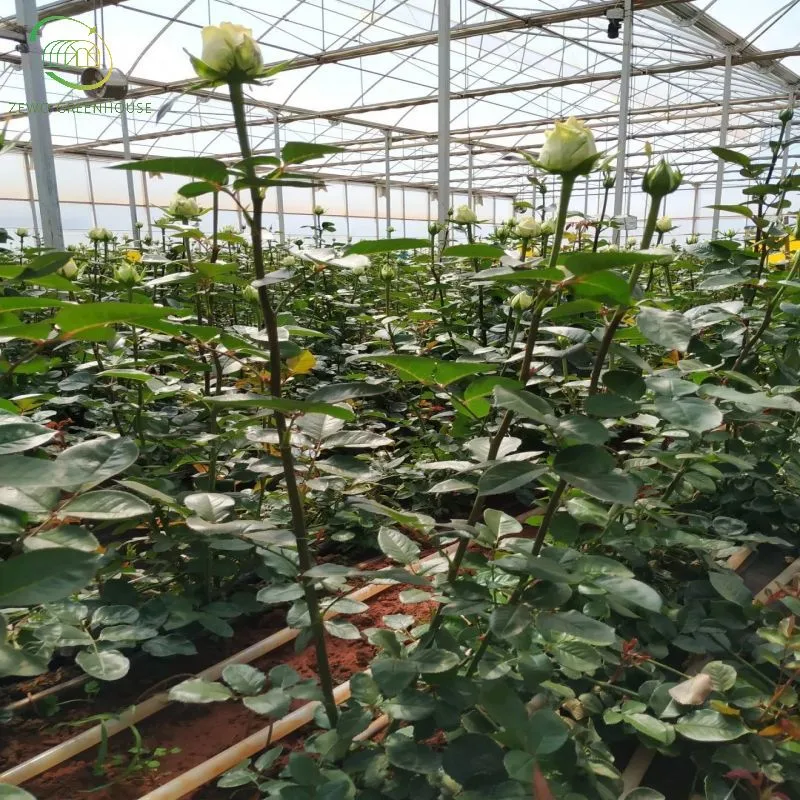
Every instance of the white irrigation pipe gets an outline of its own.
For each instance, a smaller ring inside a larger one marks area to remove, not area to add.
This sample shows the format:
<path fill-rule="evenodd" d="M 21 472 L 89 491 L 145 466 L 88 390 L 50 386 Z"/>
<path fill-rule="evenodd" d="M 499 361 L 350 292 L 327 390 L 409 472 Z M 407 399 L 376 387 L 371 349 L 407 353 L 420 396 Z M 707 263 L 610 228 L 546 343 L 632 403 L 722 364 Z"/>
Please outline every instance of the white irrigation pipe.
<path fill-rule="evenodd" d="M 265 727 L 246 738 L 143 796 L 138 800 L 176 800 L 201 787 L 248 758 L 279 741 L 313 720 L 317 708 L 321 705 L 320 701 L 311 701 L 285 716 L 276 722 Z M 360 741 L 368 738 L 387 726 L 389 720 L 388 716 L 384 715 L 377 719 L 355 739 Z M 351 697 L 350 680 L 334 688 L 334 698 L 337 706 L 345 702 Z"/>
<path fill-rule="evenodd" d="M 0 783 L 19 785 L 100 743 L 104 736 L 111 737 L 150 717 L 171 704 L 167 693 L 162 692 L 127 710 L 114 719 L 89 729 L 71 739 L 59 744 L 0 774 Z M 297 638 L 299 631 L 291 628 L 285 628 L 198 673 L 197 677 L 208 680 L 218 680 L 227 665 L 249 663 L 281 647 Z M 395 581 L 389 583 L 373 582 L 347 595 L 348 599 L 364 601 L 399 584 Z M 435 553 L 407 567 L 408 571 L 415 572 L 422 566 L 441 558 L 441 553 Z M 336 611 L 326 613 L 325 618 L 338 616 Z M 451 545 L 444 552 L 449 552 L 455 546 Z"/>

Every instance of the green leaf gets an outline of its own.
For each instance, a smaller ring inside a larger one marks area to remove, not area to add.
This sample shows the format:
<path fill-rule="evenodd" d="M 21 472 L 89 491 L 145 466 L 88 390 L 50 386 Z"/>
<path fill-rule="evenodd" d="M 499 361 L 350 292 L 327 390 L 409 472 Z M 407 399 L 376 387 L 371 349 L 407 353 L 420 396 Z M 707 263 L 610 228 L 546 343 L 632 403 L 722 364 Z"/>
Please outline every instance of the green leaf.
<path fill-rule="evenodd" d="M 497 369 L 496 365 L 484 363 L 451 361 L 441 361 L 436 359 L 409 355 L 387 355 L 385 356 L 366 356 L 363 360 L 373 361 L 396 369 L 400 375 L 401 379 L 419 382 L 427 385 L 446 386 L 468 376 L 493 371 Z"/>
<path fill-rule="evenodd" d="M 303 401 L 290 398 L 276 398 L 269 395 L 264 395 L 249 393 L 237 393 L 226 395 L 205 397 L 201 398 L 205 403 L 223 408 L 241 408 L 260 407 L 272 409 L 286 414 L 299 413 L 319 413 L 349 421 L 355 419 L 355 414 L 348 408 L 325 403 Z"/>
<path fill-rule="evenodd" d="M 595 298 L 607 300 L 619 305 L 630 303 L 631 293 L 627 281 L 615 273 L 607 270 L 577 277 L 570 282 L 574 289 L 575 295 L 580 298 Z"/>
<path fill-rule="evenodd" d="M 157 635 L 158 631 L 152 627 L 144 625 L 118 625 L 107 627 L 103 629 L 98 637 L 98 641 L 107 641 L 129 643 L 142 641 L 153 638 Z"/>
<path fill-rule="evenodd" d="M 126 676 L 130 667 L 130 661 L 125 655 L 117 650 L 83 650 L 76 657 L 76 662 L 85 672 L 95 678 L 105 681 L 116 681 Z"/>
<path fill-rule="evenodd" d="M 307 402 L 320 402 L 333 404 L 342 402 L 351 399 L 360 399 L 366 397 L 370 397 L 386 393 L 391 387 L 387 385 L 353 382 L 332 384 L 318 388 L 307 397 Z"/>
<path fill-rule="evenodd" d="M 710 742 L 721 742 L 734 740 L 750 732 L 739 717 L 728 716 L 709 709 L 700 709 L 689 714 L 675 723 L 675 730 L 684 737 L 693 741 Z"/>
<path fill-rule="evenodd" d="M 625 397 L 614 394 L 607 393 L 590 395 L 585 401 L 585 409 L 586 413 L 596 417 L 609 418 L 615 418 L 632 415 L 638 412 L 639 406 L 633 401 Z"/>
<path fill-rule="evenodd" d="M 499 259 L 505 256 L 505 251 L 500 247 L 484 243 L 476 243 L 472 244 L 461 244 L 449 246 L 444 250 L 443 255 L 463 258 L 492 259 Z"/>
<path fill-rule="evenodd" d="M 536 626 L 540 631 L 551 634 L 568 636 L 578 641 L 598 646 L 611 645 L 616 641 L 616 634 L 613 628 L 597 620 L 574 610 L 566 612 L 550 613 L 541 613 L 536 620 Z"/>
<path fill-rule="evenodd" d="M 647 387 L 643 378 L 637 373 L 627 370 L 607 370 L 603 375 L 602 379 L 605 386 L 615 393 L 634 401 L 638 400 L 646 393 Z"/>
<path fill-rule="evenodd" d="M 42 278 L 46 276 L 50 276 L 70 261 L 73 257 L 75 253 L 59 251 L 51 251 L 39 255 L 30 260 L 22 271 L 17 275 L 17 279 L 22 280 L 32 280 Z M 61 305 L 69 305 L 64 303 Z"/>
<path fill-rule="evenodd" d="M 24 310 L 36 310 L 67 305 L 66 301 L 50 298 L 19 295 L 17 296 L 0 297 L 0 313 L 6 313 Z"/>
<path fill-rule="evenodd" d="M 485 735 L 467 732 L 451 740 L 442 756 L 442 765 L 444 772 L 459 784 L 467 788 L 497 781 L 506 777 L 504 765 L 504 751 L 493 739 Z"/>
<path fill-rule="evenodd" d="M 573 414 L 558 418 L 554 431 L 557 436 L 566 440 L 584 444 L 602 445 L 611 437 L 611 433 L 599 422 L 583 415 Z"/>
<path fill-rule="evenodd" d="M 99 438 L 79 443 L 60 454 L 54 465 L 63 472 L 63 482 L 65 486 L 71 486 L 82 491 L 89 489 L 125 470 L 135 462 L 138 456 L 138 448 L 133 440 L 124 438 L 108 439 Z"/>
<path fill-rule="evenodd" d="M 580 444 L 560 450 L 556 455 L 553 461 L 553 469 L 562 477 L 571 482 L 575 479 L 596 477 L 605 474 L 614 469 L 616 465 L 613 457 L 601 447 L 585 444 Z"/>
<path fill-rule="evenodd" d="M 281 159 L 286 164 L 293 164 L 300 163 L 330 155 L 342 152 L 341 148 L 335 146 L 320 144 L 312 142 L 287 142 L 283 147 L 281 151 Z"/>
<path fill-rule="evenodd" d="M 112 378 L 122 380 L 130 380 L 143 383 L 153 379 L 154 376 L 142 370 L 130 369 L 108 369 L 97 373 L 98 377 Z"/>
<path fill-rule="evenodd" d="M 541 709 L 531 716 L 526 733 L 526 748 L 529 753 L 536 756 L 548 755 L 557 751 L 566 743 L 569 737 L 569 729 L 559 715 L 548 709 Z"/>
<path fill-rule="evenodd" d="M 749 167 L 751 164 L 751 159 L 744 154 L 734 150 L 718 146 L 710 147 L 711 152 L 719 158 L 725 161 L 736 164 L 743 167 Z"/>
<path fill-rule="evenodd" d="M 567 318 L 578 315 L 598 311 L 603 305 L 597 301 L 586 299 L 580 299 L 566 302 L 552 308 L 547 311 L 545 316 L 548 321 Z"/>
<path fill-rule="evenodd" d="M 208 181 L 194 181 L 180 187 L 176 192 L 183 197 L 189 198 L 193 198 L 214 192 L 219 191 L 218 185 Z"/>
<path fill-rule="evenodd" d="M 398 239 L 365 240 L 349 246 L 344 250 L 344 255 L 358 254 L 363 255 L 370 255 L 396 251 L 426 249 L 430 249 L 430 241 L 426 239 L 410 238 L 396 238 Z"/>
<path fill-rule="evenodd" d="M 56 431 L 18 417 L 0 417 L 0 455 L 21 452 L 38 447 L 50 441 L 55 436 Z"/>
<path fill-rule="evenodd" d="M 497 405 L 509 409 L 524 418 L 533 420 L 548 425 L 553 423 L 553 408 L 546 400 L 525 390 L 512 390 L 501 385 L 494 388 L 494 394 Z"/>
<path fill-rule="evenodd" d="M 394 699 L 384 703 L 383 708 L 391 718 L 414 722 L 430 717 L 436 708 L 437 700 L 429 694 L 412 689 L 404 689 Z"/>
<path fill-rule="evenodd" d="M 184 681 L 171 688 L 169 692 L 169 700 L 177 702 L 203 704 L 215 702 L 223 702 L 233 698 L 233 694 L 229 688 L 218 682 L 211 682 L 198 678 L 193 678 Z"/>
<path fill-rule="evenodd" d="M 657 254 L 646 251 L 622 251 L 596 252 L 581 251 L 570 253 L 560 253 L 558 263 L 564 266 L 575 275 L 586 275 L 600 271 L 652 263 L 656 261 L 672 260 L 673 256 L 669 255 L 665 260 L 664 254 Z"/>
<path fill-rule="evenodd" d="M 730 213 L 744 216 L 750 219 L 755 219 L 755 214 L 748 206 L 735 204 L 731 205 L 723 204 L 719 205 L 711 205 L 707 207 L 709 208 L 724 211 Z"/>
<path fill-rule="evenodd" d="M 460 658 L 457 653 L 447 650 L 435 648 L 418 648 L 411 657 L 418 672 L 422 674 L 437 674 L 449 671 L 457 666 L 460 662 Z"/>
<path fill-rule="evenodd" d="M 426 745 L 418 743 L 404 734 L 394 733 L 387 738 L 385 751 L 389 763 L 395 767 L 417 774 L 433 774 L 439 770 L 441 763 L 441 758 L 439 754 Z"/>
<path fill-rule="evenodd" d="M 268 692 L 256 696 L 246 697 L 242 701 L 245 706 L 257 714 L 275 719 L 285 715 L 289 709 L 291 704 L 291 697 L 283 688 L 272 688 Z"/>
<path fill-rule="evenodd" d="M 409 659 L 387 658 L 381 658 L 372 663 L 372 674 L 383 695 L 389 697 L 394 696 L 412 683 L 418 672 L 416 664 Z"/>
<path fill-rule="evenodd" d="M 527 606 L 520 604 L 518 605 L 505 605 L 496 607 L 491 613 L 489 623 L 491 632 L 501 640 L 508 639 L 519 634 L 530 626 L 531 620 L 531 610 Z"/>
<path fill-rule="evenodd" d="M 96 552 L 100 546 L 96 537 L 83 527 L 72 525 L 63 525 L 55 528 L 51 528 L 25 538 L 23 545 L 26 551 L 30 551 L 58 547 L 70 548 L 90 553 Z"/>
<path fill-rule="evenodd" d="M 269 586 L 259 590 L 256 598 L 259 602 L 267 604 L 279 604 L 291 602 L 304 596 L 304 588 L 297 583 L 290 584 L 277 586 Z"/>
<path fill-rule="evenodd" d="M 709 573 L 709 580 L 714 589 L 726 600 L 744 608 L 752 606 L 753 601 L 753 597 L 743 580 L 739 575 L 732 571 L 725 572 L 713 572 Z"/>
<path fill-rule="evenodd" d="M 681 313 L 674 311 L 663 311 L 657 308 L 643 307 L 639 312 L 637 319 L 637 324 L 642 334 L 652 342 L 670 350 L 687 351 L 692 334 L 692 326 L 688 319 Z"/>
<path fill-rule="evenodd" d="M 206 157 L 163 157 L 129 162 L 112 166 L 111 168 L 160 174 L 166 174 L 197 178 L 217 184 L 226 184 L 228 176 L 227 168 L 224 163 L 215 159 Z"/>
<path fill-rule="evenodd" d="M 30 606 L 62 600 L 85 586 L 94 577 L 97 561 L 96 555 L 69 548 L 49 548 L 25 553 L 0 563 L 0 608 Z"/>
<path fill-rule="evenodd" d="M 663 604 L 663 600 L 657 591 L 646 584 L 633 578 L 623 577 L 605 577 L 594 579 L 594 584 L 617 596 L 623 603 L 641 607 L 654 612 L 659 612 Z"/>
<path fill-rule="evenodd" d="M 204 520 L 210 522 L 222 522 L 230 515 L 236 505 L 232 497 L 219 493 L 200 492 L 187 495 L 182 502 L 186 507 L 193 511 Z"/>
<path fill-rule="evenodd" d="M 703 397 L 710 397 L 732 402 L 747 410 L 762 409 L 774 409 L 790 411 L 796 413 L 800 412 L 800 402 L 788 395 L 781 395 L 769 396 L 763 392 L 741 392 L 731 387 L 706 383 L 699 387 L 699 394 Z"/>
<path fill-rule="evenodd" d="M 405 565 L 411 564 L 419 558 L 420 551 L 418 546 L 408 537 L 404 534 L 391 528 L 386 527 L 382 527 L 378 534 L 378 544 L 382 552 L 392 560 Z"/>
<path fill-rule="evenodd" d="M 665 796 L 656 790 L 645 787 L 637 787 L 627 792 L 619 798 L 622 800 L 666 800 Z"/>
<path fill-rule="evenodd" d="M 368 449 L 372 450 L 389 446 L 394 444 L 394 440 L 388 437 L 368 431 L 344 431 L 327 436 L 324 441 L 324 449 L 345 448 Z"/>
<path fill-rule="evenodd" d="M 127 519 L 150 514 L 153 510 L 148 504 L 139 498 L 126 492 L 114 490 L 99 490 L 75 497 L 59 510 L 61 515 L 75 517 L 82 519 L 113 520 Z"/>
<path fill-rule="evenodd" d="M 508 493 L 531 482 L 546 471 L 546 467 L 523 462 L 508 461 L 494 464 L 481 475 L 478 484 L 479 496 L 487 496 Z"/>
<path fill-rule="evenodd" d="M 266 676 L 259 670 L 248 664 L 229 664 L 222 670 L 222 678 L 227 685 L 240 695 L 254 695 L 259 693 L 264 687 L 266 683 Z"/>
<path fill-rule="evenodd" d="M 674 425 L 699 434 L 717 427 L 723 422 L 723 414 L 715 405 L 699 398 L 687 397 L 676 399 L 669 399 L 658 397 L 655 404 L 656 413 Z"/>
<path fill-rule="evenodd" d="M 79 338 L 83 335 L 110 325 L 125 323 L 145 327 L 152 323 L 157 323 L 173 312 L 170 308 L 158 307 L 144 303 L 98 302 L 67 306 L 60 309 L 52 320 L 60 329 L 62 339 Z"/>
<path fill-rule="evenodd" d="M 178 634 L 170 634 L 156 637 L 143 642 L 142 647 L 143 651 L 154 657 L 165 658 L 181 655 L 194 655 L 198 653 L 194 643 L 187 638 Z"/>
<path fill-rule="evenodd" d="M 723 692 L 728 691 L 735 686 L 737 678 L 737 672 L 734 667 L 721 661 L 713 661 L 708 663 L 702 668 L 702 672 L 711 676 L 714 691 Z"/>

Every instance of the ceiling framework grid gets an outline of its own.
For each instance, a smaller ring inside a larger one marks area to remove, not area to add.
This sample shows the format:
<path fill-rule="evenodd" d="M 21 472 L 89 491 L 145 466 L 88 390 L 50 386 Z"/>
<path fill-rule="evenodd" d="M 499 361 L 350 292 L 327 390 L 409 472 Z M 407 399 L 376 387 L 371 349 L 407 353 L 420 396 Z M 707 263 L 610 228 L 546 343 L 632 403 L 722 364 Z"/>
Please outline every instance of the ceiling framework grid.
<path fill-rule="evenodd" d="M 81 115 L 81 126 L 69 118 L 93 102 L 72 91 L 48 98 L 64 109 L 52 117 L 55 155 L 105 160 L 191 153 L 225 159 L 236 159 L 233 119 L 224 89 L 199 89 L 182 54 L 175 69 L 152 69 L 148 61 L 177 61 L 169 49 L 177 41 L 199 52 L 199 30 L 210 20 L 231 19 L 254 28 L 269 63 L 288 62 L 271 86 L 249 86 L 246 99 L 255 153 L 274 154 L 281 138 L 340 145 L 341 152 L 306 167 L 328 181 L 430 191 L 474 197 L 511 197 L 529 190 L 526 164 L 514 154 L 540 148 L 546 128 L 557 119 L 573 114 L 592 125 L 601 150 L 627 154 L 614 208 L 621 210 L 629 179 L 649 164 L 644 143 L 652 144 L 653 156 L 669 155 L 690 181 L 713 190 L 720 171 L 708 148 L 723 141 L 755 158 L 767 157 L 778 111 L 794 97 L 800 78 L 790 65 L 800 62 L 800 46 L 780 40 L 780 32 L 800 20 L 800 9 L 770 2 L 744 26 L 751 38 L 726 26 L 723 12 L 737 0 L 716 0 L 707 11 L 689 0 L 533 0 L 459 0 L 447 14 L 447 0 L 279 0 L 267 4 L 218 0 L 194 4 L 175 1 L 173 14 L 148 0 L 73 0 L 37 5 L 38 17 L 102 14 L 106 31 L 147 31 L 126 56 L 134 67 L 128 99 L 171 104 L 163 116 L 129 116 L 124 132 L 119 115 Z M 17 47 L 25 33 L 12 13 L 0 20 L 0 62 L 5 62 L 2 91 L 25 101 Z M 0 116 L 28 153 L 32 136 L 26 111 L 16 110 Z M 606 11 L 628 7 L 634 21 L 617 41 L 606 37 Z M 787 151 L 782 169 L 790 169 L 795 155 Z M 446 59 L 439 44 L 449 38 Z M 620 128 L 620 107 L 628 107 Z M 443 76 L 438 65 L 449 63 Z"/>

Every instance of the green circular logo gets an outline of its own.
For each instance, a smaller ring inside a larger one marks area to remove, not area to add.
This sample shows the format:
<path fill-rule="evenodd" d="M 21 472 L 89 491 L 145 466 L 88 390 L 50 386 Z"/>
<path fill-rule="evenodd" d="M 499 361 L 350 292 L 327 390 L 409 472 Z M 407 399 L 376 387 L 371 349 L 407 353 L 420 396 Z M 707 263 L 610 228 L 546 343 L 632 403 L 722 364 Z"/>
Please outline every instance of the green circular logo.
<path fill-rule="evenodd" d="M 75 83 L 67 80 L 51 71 L 45 71 L 48 76 L 68 88 L 85 91 L 98 89 L 108 82 L 114 69 L 110 50 L 95 28 L 81 21 L 65 16 L 48 16 L 39 21 L 30 31 L 29 42 L 35 42 L 41 38 L 41 33 L 44 27 L 54 21 L 69 21 L 86 28 L 88 34 L 95 39 L 57 39 L 43 47 L 43 57 L 52 64 L 85 69 L 93 68 L 101 72 L 102 76 L 97 82 L 90 84 Z M 107 61 L 108 67 L 103 65 Z"/>

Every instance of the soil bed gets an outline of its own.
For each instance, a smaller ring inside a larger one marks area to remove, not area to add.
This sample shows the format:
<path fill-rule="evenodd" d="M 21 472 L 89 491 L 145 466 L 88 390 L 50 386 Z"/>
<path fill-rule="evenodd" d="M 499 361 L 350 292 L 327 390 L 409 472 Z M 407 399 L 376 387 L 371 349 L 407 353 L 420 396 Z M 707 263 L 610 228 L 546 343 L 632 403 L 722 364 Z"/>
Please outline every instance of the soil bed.
<path fill-rule="evenodd" d="M 201 706 L 175 704 L 138 725 L 146 748 L 180 748 L 180 753 L 162 756 L 159 771 L 144 771 L 128 777 L 125 781 L 91 793 L 92 800 L 133 800 L 200 763 L 267 725 L 267 720 L 246 709 L 241 703 L 228 702 Z M 40 800 L 74 800 L 106 781 L 91 774 L 97 749 L 93 748 L 25 784 L 25 788 Z M 372 627 L 384 627 L 383 616 L 401 611 L 411 615 L 421 622 L 429 619 L 435 604 L 429 602 L 406 606 L 400 603 L 398 596 L 405 586 L 396 586 L 378 596 L 364 613 L 346 618 L 362 630 Z M 334 679 L 338 684 L 367 668 L 376 650 L 365 641 L 342 640 L 328 637 L 328 650 Z M 2 754 L 6 763 L 13 764 L 30 757 L 82 730 L 66 729 L 42 735 L 50 725 L 39 720 L 30 720 L 33 726 L 38 725 L 40 732 L 34 747 L 33 736 L 27 738 L 24 747 L 19 737 L 4 747 Z M 277 664 L 288 664 L 306 678 L 316 677 L 316 660 L 311 646 L 297 654 L 291 644 L 256 661 L 252 665 L 266 672 Z M 283 614 L 275 612 L 279 622 L 250 633 L 248 640 L 238 641 L 228 649 L 233 652 L 283 626 Z M 200 657 L 171 659 L 167 673 L 199 671 L 205 665 L 196 663 Z M 111 753 L 125 754 L 133 742 L 129 734 L 121 733 L 111 739 Z M 206 788 L 186 796 L 196 799 L 228 796 Z M 150 673 L 140 692 L 162 679 Z M 202 662 L 212 663 L 230 653 L 219 653 L 212 659 L 204 652 Z M 98 711 L 97 706 L 79 713 L 79 718 Z M 131 701 L 121 703 L 118 691 L 115 709 L 129 705 Z M 296 735 L 300 744 L 302 733 Z"/>

